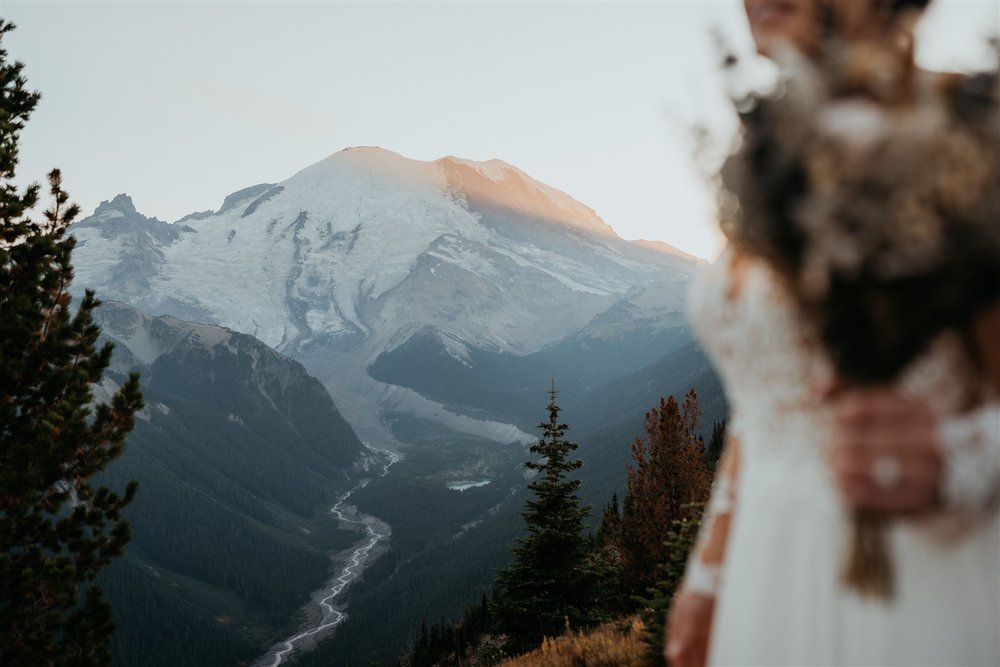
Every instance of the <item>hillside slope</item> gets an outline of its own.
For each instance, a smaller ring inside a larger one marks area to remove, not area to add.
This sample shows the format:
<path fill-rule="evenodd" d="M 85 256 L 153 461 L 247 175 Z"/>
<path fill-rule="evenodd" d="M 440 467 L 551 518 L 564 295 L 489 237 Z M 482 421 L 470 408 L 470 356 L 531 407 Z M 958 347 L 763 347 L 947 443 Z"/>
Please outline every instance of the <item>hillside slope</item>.
<path fill-rule="evenodd" d="M 117 665 L 229 664 L 256 656 L 260 646 L 287 625 L 312 590 L 324 582 L 330 566 L 328 553 L 347 546 L 355 537 L 339 531 L 325 513 L 338 491 L 363 472 L 371 456 L 346 423 L 319 382 L 301 367 L 250 336 L 166 317 L 152 318 L 120 302 L 102 304 L 95 317 L 105 337 L 117 343 L 112 364 L 100 389 L 110 393 L 130 370 L 140 370 L 146 408 L 139 414 L 124 455 L 102 477 L 115 488 L 134 478 L 139 481 L 139 495 L 126 512 L 133 536 L 125 557 L 101 576 L 119 626 L 113 645 Z"/>

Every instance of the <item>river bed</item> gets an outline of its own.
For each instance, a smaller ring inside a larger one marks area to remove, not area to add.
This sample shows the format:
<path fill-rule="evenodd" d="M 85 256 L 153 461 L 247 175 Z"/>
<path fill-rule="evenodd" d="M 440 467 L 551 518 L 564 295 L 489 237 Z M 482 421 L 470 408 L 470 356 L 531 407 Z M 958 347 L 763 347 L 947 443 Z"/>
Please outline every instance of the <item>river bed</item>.
<path fill-rule="evenodd" d="M 273 645 L 266 654 L 253 663 L 253 667 L 278 667 L 288 660 L 293 654 L 313 648 L 317 641 L 326 637 L 346 618 L 343 604 L 338 604 L 337 599 L 348 585 L 360 575 L 366 563 L 380 555 L 387 547 L 391 531 L 390 526 L 373 516 L 358 513 L 357 508 L 346 503 L 354 492 L 368 485 L 371 478 L 364 480 L 341 496 L 329 512 L 340 523 L 352 526 L 363 531 L 366 535 L 362 540 L 336 556 L 335 560 L 345 563 L 333 578 L 320 589 L 314 592 L 310 601 L 304 608 L 306 619 L 301 628 L 294 635 Z M 388 451 L 381 451 L 388 459 L 379 476 L 387 475 L 391 466 L 399 460 L 398 456 Z"/>

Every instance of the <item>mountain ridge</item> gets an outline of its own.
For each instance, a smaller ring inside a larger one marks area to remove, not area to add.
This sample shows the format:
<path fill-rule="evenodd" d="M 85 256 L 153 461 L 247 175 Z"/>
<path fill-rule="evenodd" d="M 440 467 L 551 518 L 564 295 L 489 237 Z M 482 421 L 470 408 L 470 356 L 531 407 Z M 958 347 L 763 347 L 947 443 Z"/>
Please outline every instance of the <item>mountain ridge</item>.
<path fill-rule="evenodd" d="M 354 534 L 342 532 L 326 512 L 341 492 L 365 475 L 375 455 L 363 446 L 319 382 L 300 365 L 245 334 L 210 325 L 185 322 L 170 316 L 153 317 L 120 302 L 104 301 L 93 315 L 104 340 L 115 343 L 111 364 L 94 394 L 105 401 L 131 371 L 138 371 L 146 407 L 138 413 L 123 456 L 101 476 L 113 488 L 122 488 L 130 478 L 139 481 L 139 494 L 125 512 L 133 535 L 125 556 L 102 575 L 101 582 L 114 609 L 118 626 L 113 647 L 116 664 L 173 665 L 231 664 L 255 658 L 262 645 L 282 635 L 298 609 L 327 577 L 330 554 L 354 542 Z"/>
<path fill-rule="evenodd" d="M 350 148 L 308 166 L 278 184 L 262 183 L 227 194 L 219 210 L 191 214 L 172 224 L 139 214 L 128 195 L 118 195 L 69 229 L 76 238 L 77 289 L 87 287 L 148 312 L 224 326 L 250 335 L 302 362 L 318 376 L 365 440 L 393 443 L 379 413 L 401 408 L 420 416 L 436 415 L 451 427 L 467 433 L 489 433 L 500 442 L 525 441 L 532 437 L 499 422 L 469 420 L 448 406 L 409 387 L 378 382 L 366 371 L 382 354 L 400 347 L 417 334 L 434 336 L 453 359 L 468 360 L 471 350 L 514 357 L 534 354 L 567 339 L 623 339 L 634 329 L 648 331 L 632 343 L 655 345 L 658 330 L 675 326 L 685 299 L 687 281 L 700 262 L 669 247 L 622 240 L 591 208 L 500 160 L 477 162 L 450 156 L 429 162 L 413 160 L 381 148 Z"/>

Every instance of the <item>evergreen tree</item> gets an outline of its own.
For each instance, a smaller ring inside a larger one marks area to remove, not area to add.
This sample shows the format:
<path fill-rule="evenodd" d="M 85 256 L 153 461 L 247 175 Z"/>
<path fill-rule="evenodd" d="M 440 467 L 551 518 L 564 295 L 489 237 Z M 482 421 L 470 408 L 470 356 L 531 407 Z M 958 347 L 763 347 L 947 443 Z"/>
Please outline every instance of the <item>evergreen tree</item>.
<path fill-rule="evenodd" d="M 663 538 L 676 520 L 697 519 L 696 504 L 705 502 L 710 491 L 711 473 L 705 459 L 704 448 L 696 432 L 699 415 L 696 393 L 692 389 L 685 397 L 682 408 L 673 397 L 661 399 L 660 404 L 645 416 L 646 440 L 636 438 L 632 448 L 635 465 L 628 468 L 628 490 L 622 505 L 621 518 L 608 515 L 601 531 L 608 548 L 620 559 L 621 578 L 624 595 L 643 595 L 656 581 L 657 566 L 671 557 Z"/>
<path fill-rule="evenodd" d="M 120 513 L 135 495 L 134 482 L 122 495 L 91 484 L 91 477 L 121 453 L 125 436 L 133 426 L 133 414 L 143 406 L 135 375 L 105 404 L 93 405 L 92 386 L 99 381 L 110 360 L 111 346 L 96 347 L 99 331 L 91 316 L 98 302 L 89 291 L 73 314 L 70 309 L 71 253 L 75 241 L 64 232 L 79 210 L 62 190 L 58 169 L 48 175 L 53 204 L 40 222 L 28 217 L 37 202 L 40 186 L 34 183 L 21 194 L 13 183 L 20 132 L 40 97 L 27 89 L 21 63 L 11 63 L 0 47 L 0 631 L 0 665 L 89 665 L 110 663 L 111 611 L 94 580 L 99 570 L 120 554 L 130 535 Z M 0 19 L 0 40 L 15 26 Z"/>
<path fill-rule="evenodd" d="M 433 627 L 429 633 L 425 619 L 422 623 L 419 637 L 410 644 L 406 655 L 400 657 L 398 663 L 400 667 L 462 666 L 472 663 L 476 664 L 475 651 L 482 638 L 492 630 L 493 625 L 489 602 L 484 593 L 478 605 L 468 607 L 464 610 L 462 618 L 459 622 L 449 624 L 442 620 L 440 624 Z M 453 646 L 438 645 L 432 653 L 429 637 L 433 635 L 450 635 L 453 639 Z"/>
<path fill-rule="evenodd" d="M 650 667 L 664 667 L 663 649 L 667 615 L 675 593 L 683 577 L 690 552 L 696 542 L 700 525 L 700 517 L 695 519 L 685 517 L 674 520 L 664 542 L 666 561 L 660 564 L 657 569 L 658 577 L 655 585 L 648 590 L 648 597 L 640 600 L 640 616 L 645 627 L 644 640 L 646 645 L 645 662 Z M 691 507 L 692 513 L 699 516 L 704 506 L 696 504 Z"/>
<path fill-rule="evenodd" d="M 522 512 L 528 535 L 519 539 L 514 549 L 514 563 L 499 571 L 495 583 L 494 614 L 500 631 L 509 635 L 511 649 L 526 649 L 536 644 L 545 636 L 555 636 L 563 631 L 566 624 L 585 625 L 594 621 L 594 594 L 600 573 L 589 553 L 588 540 L 583 536 L 584 520 L 590 513 L 590 506 L 582 506 L 577 494 L 581 481 L 566 476 L 582 467 L 582 461 L 568 458 L 578 445 L 564 438 L 568 425 L 559 422 L 560 409 L 556 403 L 556 392 L 553 384 L 548 406 L 549 420 L 539 425 L 544 436 L 529 450 L 542 458 L 526 462 L 524 466 L 538 473 L 528 486 L 533 495 Z"/>
<path fill-rule="evenodd" d="M 603 548 L 609 544 L 609 537 L 616 534 L 621 518 L 621 510 L 617 492 L 613 492 L 612 499 L 605 508 L 602 514 L 601 521 L 598 527 L 596 535 L 596 543 L 598 548 Z"/>
<path fill-rule="evenodd" d="M 720 422 L 714 422 L 710 439 L 705 451 L 706 461 L 711 469 L 714 470 L 721 456 L 725 439 L 725 433 L 728 421 L 724 419 Z"/>

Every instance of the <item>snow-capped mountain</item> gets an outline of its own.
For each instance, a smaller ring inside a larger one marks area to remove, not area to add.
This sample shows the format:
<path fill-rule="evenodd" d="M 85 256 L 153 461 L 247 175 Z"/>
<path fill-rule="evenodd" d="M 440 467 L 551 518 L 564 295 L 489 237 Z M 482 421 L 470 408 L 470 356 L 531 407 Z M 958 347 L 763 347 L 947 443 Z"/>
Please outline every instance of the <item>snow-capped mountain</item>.
<path fill-rule="evenodd" d="M 96 288 L 99 296 L 121 300 L 148 312 L 221 325 L 252 335 L 300 361 L 324 382 L 338 405 L 364 439 L 392 440 L 382 426 L 378 411 L 388 408 L 433 416 L 452 428 L 506 440 L 529 438 L 506 419 L 462 414 L 461 401 L 441 403 L 416 390 L 370 378 L 367 368 L 384 355 L 407 350 L 407 342 L 429 340 L 449 362 L 471 369 L 483 354 L 516 359 L 563 347 L 586 348 L 628 340 L 626 373 L 666 353 L 654 348 L 664 335 L 677 339 L 686 284 L 697 260 L 665 245 L 623 241 L 592 209 L 501 161 L 475 162 L 449 157 L 430 162 L 414 161 L 378 147 L 343 150 L 277 184 L 262 184 L 228 195 L 219 210 L 192 214 L 172 224 L 140 215 L 125 194 L 101 204 L 93 215 L 70 228 L 77 240 L 75 289 Z M 381 364 L 383 378 L 405 375 Z M 396 355 L 397 368 L 410 357 Z"/>

